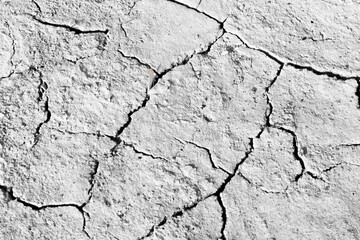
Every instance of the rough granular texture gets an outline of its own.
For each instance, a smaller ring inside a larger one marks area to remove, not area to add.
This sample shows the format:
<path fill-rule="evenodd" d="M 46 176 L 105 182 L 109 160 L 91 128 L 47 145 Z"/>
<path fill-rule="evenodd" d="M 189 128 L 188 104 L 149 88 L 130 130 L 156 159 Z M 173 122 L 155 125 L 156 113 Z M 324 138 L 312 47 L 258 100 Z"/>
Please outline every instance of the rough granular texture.
<path fill-rule="evenodd" d="M 360 240 L 360 2 L 356 0 L 297 1 L 273 0 L 228 1 L 213 0 L 0 0 L 0 240 L 56 239 L 163 240 L 179 239 L 190 240 L 290 240 L 308 239 L 329 240 Z"/>

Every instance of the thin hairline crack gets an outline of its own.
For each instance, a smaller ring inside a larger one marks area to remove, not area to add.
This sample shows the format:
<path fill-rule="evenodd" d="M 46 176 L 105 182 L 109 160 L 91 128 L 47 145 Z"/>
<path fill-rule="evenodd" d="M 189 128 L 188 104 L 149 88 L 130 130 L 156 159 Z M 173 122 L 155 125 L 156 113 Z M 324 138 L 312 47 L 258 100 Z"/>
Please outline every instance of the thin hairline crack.
<path fill-rule="evenodd" d="M 184 140 L 180 139 L 176 137 L 174 137 L 176 140 L 183 144 L 189 144 L 194 146 L 205 151 L 207 154 L 210 162 L 213 169 L 220 170 L 222 171 L 228 175 L 230 175 L 231 174 L 220 166 L 216 165 L 212 156 L 211 150 L 192 141 Z"/>
<path fill-rule="evenodd" d="M 12 46 L 11 53 L 12 51 L 10 58 L 11 69 L 9 73 L 6 76 L 0 77 L 0 81 L 4 79 L 10 78 L 15 72 L 14 68 L 16 69 L 17 66 L 14 64 L 14 60 L 13 60 L 16 53 L 16 43 L 13 32 L 12 31 L 8 22 L 6 21 L 5 20 L 4 24 L 8 30 L 9 32 L 9 36 L 12 42 Z"/>

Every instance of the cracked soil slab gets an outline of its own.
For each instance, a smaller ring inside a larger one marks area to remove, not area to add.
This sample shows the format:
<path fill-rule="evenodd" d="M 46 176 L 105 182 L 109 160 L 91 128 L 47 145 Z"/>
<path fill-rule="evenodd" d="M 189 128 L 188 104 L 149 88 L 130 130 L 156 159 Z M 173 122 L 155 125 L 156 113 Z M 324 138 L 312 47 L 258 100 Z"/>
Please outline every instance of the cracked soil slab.
<path fill-rule="evenodd" d="M 296 1 L 144 0 L 65 0 L 0 0 L 0 240 L 57 239 L 163 240 L 180 239 L 188 240 L 339 239 L 353 240 L 360 239 L 360 177 L 360 35 L 359 20 L 360 2 L 353 0 Z"/>

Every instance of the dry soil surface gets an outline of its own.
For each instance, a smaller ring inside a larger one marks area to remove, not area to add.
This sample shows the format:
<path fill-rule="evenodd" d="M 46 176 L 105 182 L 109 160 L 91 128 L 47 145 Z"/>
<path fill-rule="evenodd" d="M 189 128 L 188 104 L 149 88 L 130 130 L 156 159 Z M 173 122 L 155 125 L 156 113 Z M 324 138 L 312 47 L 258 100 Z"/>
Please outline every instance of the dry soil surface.
<path fill-rule="evenodd" d="M 52 239 L 137 240 L 145 239 L 232 240 L 360 240 L 360 0 L 227 0 L 0 0 L 0 240 Z"/>

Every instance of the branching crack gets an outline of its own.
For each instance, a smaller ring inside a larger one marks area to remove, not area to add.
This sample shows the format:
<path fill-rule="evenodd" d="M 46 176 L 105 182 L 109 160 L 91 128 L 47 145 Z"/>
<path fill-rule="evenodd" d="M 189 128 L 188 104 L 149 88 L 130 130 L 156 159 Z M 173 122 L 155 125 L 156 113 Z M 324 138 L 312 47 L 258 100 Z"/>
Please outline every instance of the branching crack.
<path fill-rule="evenodd" d="M 224 172 L 229 175 L 230 175 L 230 173 L 221 167 L 216 165 L 213 159 L 210 149 L 209 149 L 194 142 L 185 140 L 182 140 L 178 138 L 174 137 L 176 140 L 183 144 L 187 143 L 205 151 L 207 154 L 210 162 L 213 169 L 218 169 Z"/>
<path fill-rule="evenodd" d="M 274 85 L 281 73 L 284 67 L 284 64 L 280 64 L 280 67 L 279 67 L 276 75 L 272 81 L 270 83 L 265 89 L 265 94 L 268 107 L 268 108 L 265 114 L 265 123 L 256 137 L 257 138 L 259 139 L 264 131 L 266 129 L 270 127 L 271 125 L 270 119 L 273 112 L 273 106 L 270 100 L 269 93 L 270 88 Z"/>
<path fill-rule="evenodd" d="M 202 14 L 211 19 L 219 23 L 220 25 L 221 23 L 221 21 L 220 21 L 214 17 L 210 15 L 205 12 L 199 10 L 196 8 L 200 5 L 201 1 L 199 3 L 197 7 L 195 8 L 192 7 L 185 4 L 186 3 L 179 2 L 175 0 L 167 0 L 167 1 L 180 5 L 184 7 L 192 10 L 197 12 L 198 13 Z"/>
<path fill-rule="evenodd" d="M 158 82 L 161 79 L 169 72 L 173 70 L 174 68 L 185 65 L 195 56 L 200 54 L 201 56 L 210 52 L 212 47 L 218 40 L 222 38 L 225 33 L 226 33 L 223 27 L 223 25 L 226 20 L 225 18 L 224 22 L 221 23 L 220 28 L 222 31 L 222 33 L 218 36 L 216 38 L 213 42 L 211 42 L 205 47 L 197 51 L 196 50 L 191 54 L 185 57 L 182 61 L 178 62 L 172 63 L 170 67 L 159 73 L 155 72 L 157 75 L 150 86 L 150 89 L 154 87 Z"/>
<path fill-rule="evenodd" d="M 58 28 L 62 28 L 74 33 L 75 34 L 79 35 L 82 34 L 88 34 L 101 33 L 106 34 L 110 31 L 108 29 L 102 30 L 83 30 L 64 24 L 54 23 L 48 22 L 37 17 L 38 16 L 30 15 L 32 18 L 33 19 L 41 24 Z"/>
<path fill-rule="evenodd" d="M 231 182 L 232 178 L 236 176 L 239 168 L 242 163 L 248 158 L 253 151 L 254 150 L 253 139 L 254 138 L 250 138 L 250 143 L 249 141 L 250 148 L 249 150 L 245 152 L 245 156 L 237 163 L 232 173 L 228 175 L 226 179 L 224 181 L 216 191 L 210 194 L 187 206 L 183 207 L 183 209 L 177 211 L 172 214 L 170 218 L 176 218 L 181 216 L 186 212 L 194 208 L 201 202 L 211 197 L 216 197 L 216 198 L 219 203 L 222 210 L 222 219 L 223 223 L 221 228 L 222 240 L 226 240 L 224 232 L 225 230 L 227 219 L 226 213 L 226 209 L 223 203 L 220 195 L 225 189 L 227 185 Z M 152 235 L 156 229 L 163 225 L 167 222 L 168 218 L 164 217 L 162 221 L 158 224 L 154 225 L 146 235 L 138 239 L 142 240 Z"/>
<path fill-rule="evenodd" d="M 325 70 L 319 70 L 315 68 L 315 67 L 302 65 L 294 62 L 283 59 L 282 59 L 269 51 L 265 50 L 261 48 L 252 46 L 241 37 L 237 34 L 230 32 L 225 29 L 226 32 L 236 37 L 248 48 L 253 50 L 258 51 L 264 54 L 271 59 L 280 64 L 290 66 L 296 69 L 301 70 L 306 70 L 320 76 L 322 75 L 326 76 L 330 78 L 334 78 L 338 80 L 344 81 L 351 80 L 356 80 L 358 86 L 355 93 L 358 99 L 358 108 L 360 108 L 360 76 L 345 76 L 331 71 Z"/>
<path fill-rule="evenodd" d="M 187 64 L 195 55 L 200 54 L 206 54 L 210 51 L 212 46 L 225 34 L 225 29 L 224 31 L 223 25 L 226 19 L 221 23 L 220 27 L 222 30 L 222 32 L 214 41 L 209 43 L 206 47 L 198 51 L 194 51 L 190 56 L 186 56 L 182 61 L 171 64 L 171 67 L 159 73 L 158 71 L 153 68 L 148 64 L 142 61 L 135 56 L 131 56 L 127 55 L 120 50 L 117 51 L 125 58 L 135 60 L 139 64 L 148 68 L 152 70 L 156 75 L 151 81 L 147 90 L 146 89 L 145 97 L 141 105 L 135 109 L 129 112 L 127 121 L 116 133 L 114 138 L 117 139 L 118 144 L 121 142 L 120 137 L 126 128 L 131 124 L 132 120 L 132 115 L 139 111 L 146 106 L 149 100 L 150 100 L 150 96 L 149 92 L 159 81 L 162 78 L 169 72 L 175 68 Z M 112 151 L 117 147 L 115 146 Z"/>
<path fill-rule="evenodd" d="M 300 173 L 294 178 L 294 182 L 296 182 L 306 174 L 307 174 L 313 178 L 319 180 L 324 181 L 324 179 L 319 175 L 306 168 L 305 162 L 302 158 L 299 153 L 299 150 L 297 136 L 295 132 L 286 128 L 280 126 L 272 125 L 271 127 L 278 129 L 292 135 L 293 139 L 293 150 L 294 148 L 293 154 L 294 158 L 300 163 L 302 169 Z"/>
<path fill-rule="evenodd" d="M 56 204 L 51 204 L 40 206 L 37 205 L 33 203 L 28 202 L 14 195 L 13 188 L 8 186 L 0 185 L 0 189 L 7 197 L 9 201 L 15 201 L 21 203 L 23 206 L 28 207 L 34 211 L 41 211 L 50 208 L 68 207 L 72 207 L 77 209 L 82 215 L 83 219 L 83 230 L 85 234 L 89 237 L 88 233 L 85 230 L 85 225 L 86 223 L 85 218 L 85 214 L 88 214 L 84 211 L 83 207 L 84 209 L 85 204 L 80 205 L 72 203 Z"/>

